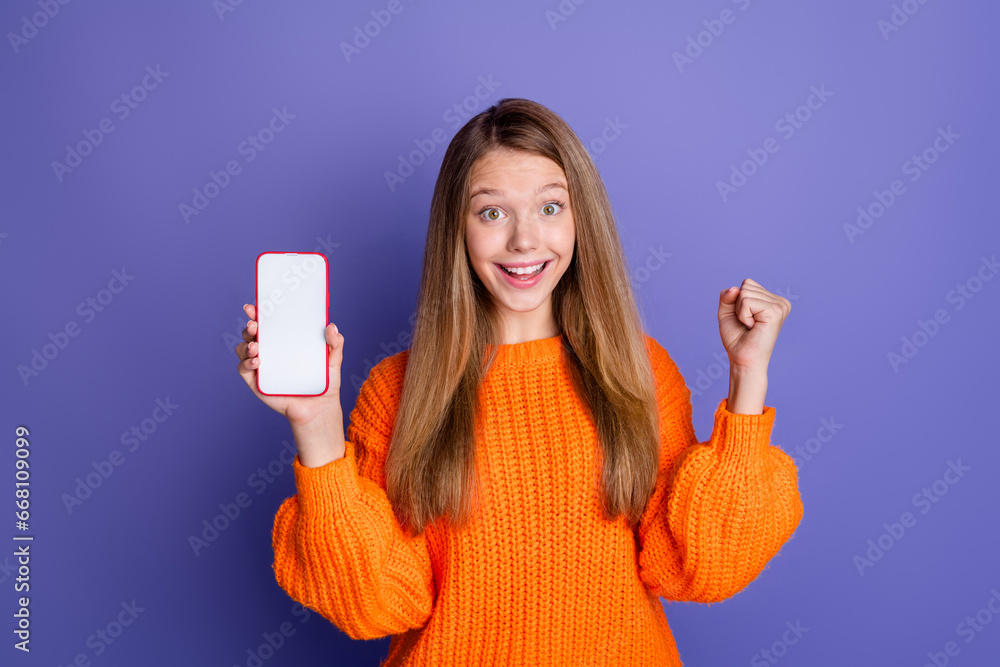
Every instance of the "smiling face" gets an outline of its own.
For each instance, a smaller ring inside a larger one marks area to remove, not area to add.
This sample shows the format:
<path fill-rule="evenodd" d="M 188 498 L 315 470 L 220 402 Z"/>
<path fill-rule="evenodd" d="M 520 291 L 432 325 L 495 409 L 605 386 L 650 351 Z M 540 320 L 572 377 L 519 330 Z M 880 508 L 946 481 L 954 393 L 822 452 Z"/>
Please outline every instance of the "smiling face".
<path fill-rule="evenodd" d="M 470 179 L 470 208 L 466 223 L 466 246 L 471 264 L 497 305 L 506 324 L 503 343 L 515 343 L 558 335 L 559 331 L 552 314 L 551 293 L 572 261 L 575 239 L 575 229 L 565 174 L 558 164 L 545 157 L 525 152 L 504 150 L 490 152 L 475 162 Z"/>

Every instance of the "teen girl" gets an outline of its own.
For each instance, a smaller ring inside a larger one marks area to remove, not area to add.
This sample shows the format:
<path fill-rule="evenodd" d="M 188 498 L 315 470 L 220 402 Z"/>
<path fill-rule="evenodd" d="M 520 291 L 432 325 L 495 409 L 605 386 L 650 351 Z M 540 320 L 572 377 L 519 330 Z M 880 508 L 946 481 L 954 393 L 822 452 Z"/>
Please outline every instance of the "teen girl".
<path fill-rule="evenodd" d="M 682 665 L 660 600 L 718 602 L 744 590 L 795 531 L 803 514 L 793 459 L 769 442 L 775 410 L 764 405 L 769 358 L 791 304 L 750 279 L 719 294 L 718 326 L 730 363 L 729 393 L 716 408 L 711 438 L 703 444 L 695 439 L 689 389 L 664 347 L 644 333 L 609 198 L 593 161 L 577 136 L 557 114 L 528 99 L 504 99 L 467 122 L 447 148 L 433 194 L 412 346 L 373 367 L 359 394 L 345 437 L 339 393 L 345 336 L 328 324 L 330 389 L 320 397 L 274 397 L 256 393 L 256 325 L 253 305 L 243 307 L 250 319 L 237 350 L 240 374 L 264 403 L 287 417 L 299 452 L 293 466 L 298 494 L 284 501 L 274 518 L 274 576 L 292 598 L 319 612 L 353 639 L 392 637 L 385 665 Z"/>

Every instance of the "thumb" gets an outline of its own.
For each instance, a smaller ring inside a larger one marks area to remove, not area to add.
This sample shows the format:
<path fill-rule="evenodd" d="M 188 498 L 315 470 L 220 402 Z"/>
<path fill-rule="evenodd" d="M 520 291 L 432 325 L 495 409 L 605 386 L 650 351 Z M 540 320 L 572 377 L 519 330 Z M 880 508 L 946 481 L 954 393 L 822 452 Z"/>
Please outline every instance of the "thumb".
<path fill-rule="evenodd" d="M 720 319 L 726 315 L 735 314 L 735 304 L 739 294 L 739 289 L 735 287 L 732 287 L 724 290 L 720 293 L 720 301 L 718 314 Z"/>
<path fill-rule="evenodd" d="M 342 363 L 344 338 L 339 332 L 335 324 L 331 323 L 326 327 L 325 334 L 329 352 L 329 367 L 338 371 Z"/>

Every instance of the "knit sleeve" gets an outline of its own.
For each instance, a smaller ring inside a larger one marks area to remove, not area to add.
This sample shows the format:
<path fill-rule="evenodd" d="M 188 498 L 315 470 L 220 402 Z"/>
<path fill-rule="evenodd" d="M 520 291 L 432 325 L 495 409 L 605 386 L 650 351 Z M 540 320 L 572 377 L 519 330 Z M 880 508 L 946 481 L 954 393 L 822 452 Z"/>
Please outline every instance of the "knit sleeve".
<path fill-rule="evenodd" d="M 435 596 L 432 569 L 425 532 L 413 539 L 403 532 L 385 492 L 384 463 L 395 415 L 395 406 L 390 411 L 384 398 L 386 379 L 373 380 L 382 368 L 376 367 L 363 386 L 349 421 L 345 456 L 320 467 L 307 468 L 296 457 L 293 466 L 298 495 L 286 499 L 276 514 L 272 534 L 275 580 L 293 599 L 321 614 L 353 639 L 374 639 L 424 626 L 431 613 Z"/>
<path fill-rule="evenodd" d="M 698 443 L 694 432 L 690 392 L 674 362 L 660 345 L 651 339 L 653 369 L 657 379 L 662 448 L 657 486 L 637 526 L 639 571 L 643 584 L 655 595 L 678 601 L 716 602 L 735 595 L 753 581 L 795 531 L 804 513 L 797 485 L 797 468 L 789 455 L 768 443 L 776 411 L 767 405 L 759 416 L 729 413 L 727 399 L 723 399 L 715 411 L 713 429 L 708 443 Z"/>

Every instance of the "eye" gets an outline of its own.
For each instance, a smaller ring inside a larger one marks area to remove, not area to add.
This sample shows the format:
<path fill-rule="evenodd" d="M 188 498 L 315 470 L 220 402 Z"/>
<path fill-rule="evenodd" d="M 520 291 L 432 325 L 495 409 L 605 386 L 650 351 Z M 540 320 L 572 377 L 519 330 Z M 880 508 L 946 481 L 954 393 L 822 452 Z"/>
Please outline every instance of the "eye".
<path fill-rule="evenodd" d="M 560 211 L 564 205 L 562 202 L 552 201 L 544 204 L 541 210 L 545 215 L 549 216 L 553 215 L 559 211 L 553 211 L 553 208 L 557 207 Z"/>
<path fill-rule="evenodd" d="M 478 215 L 482 217 L 485 212 L 486 216 L 486 219 L 490 221 L 495 221 L 501 219 L 501 212 L 499 208 L 493 207 L 485 207 L 479 211 Z"/>

